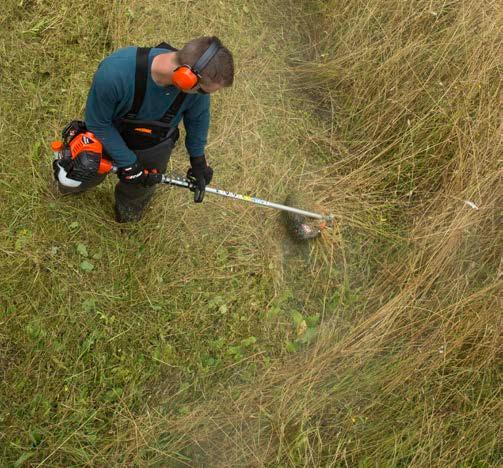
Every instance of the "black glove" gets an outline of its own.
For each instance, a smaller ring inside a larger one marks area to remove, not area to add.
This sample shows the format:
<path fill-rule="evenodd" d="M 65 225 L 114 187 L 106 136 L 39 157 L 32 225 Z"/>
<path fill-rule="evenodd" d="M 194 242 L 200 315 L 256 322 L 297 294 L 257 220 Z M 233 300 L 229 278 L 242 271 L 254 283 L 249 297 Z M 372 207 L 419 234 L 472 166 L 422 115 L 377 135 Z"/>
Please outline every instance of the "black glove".
<path fill-rule="evenodd" d="M 208 166 L 204 155 L 200 157 L 190 158 L 191 167 L 187 173 L 187 177 L 194 185 L 192 191 L 194 191 L 194 202 L 199 203 L 203 201 L 205 192 L 206 185 L 210 183 L 213 175 L 213 169 L 209 166 Z"/>
<path fill-rule="evenodd" d="M 132 184 L 140 184 L 146 186 L 152 186 L 156 184 L 161 182 L 163 176 L 155 170 L 151 171 L 144 169 L 142 164 L 138 160 L 130 166 L 119 168 L 117 174 L 120 180 L 125 183 Z"/>

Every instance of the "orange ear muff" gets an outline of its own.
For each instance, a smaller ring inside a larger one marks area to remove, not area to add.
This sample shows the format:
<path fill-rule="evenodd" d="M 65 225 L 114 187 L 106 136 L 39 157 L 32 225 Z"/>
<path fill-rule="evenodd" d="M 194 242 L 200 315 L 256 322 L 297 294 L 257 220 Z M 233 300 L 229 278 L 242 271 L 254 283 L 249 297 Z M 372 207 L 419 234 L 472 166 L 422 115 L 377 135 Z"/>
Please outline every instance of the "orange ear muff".
<path fill-rule="evenodd" d="M 196 86 L 199 80 L 197 74 L 192 70 L 190 66 L 182 65 L 174 70 L 172 77 L 173 84 L 181 90 L 184 91 L 190 90 Z"/>

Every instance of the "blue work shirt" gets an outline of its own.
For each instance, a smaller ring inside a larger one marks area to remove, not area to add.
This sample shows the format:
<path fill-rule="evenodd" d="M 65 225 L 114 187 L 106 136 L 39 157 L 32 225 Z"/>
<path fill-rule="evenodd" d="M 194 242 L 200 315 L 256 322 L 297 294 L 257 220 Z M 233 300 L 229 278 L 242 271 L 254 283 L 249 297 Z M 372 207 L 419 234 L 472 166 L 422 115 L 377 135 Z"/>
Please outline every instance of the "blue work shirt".
<path fill-rule="evenodd" d="M 122 117 L 130 110 L 134 97 L 136 61 L 136 47 L 126 47 L 116 51 L 102 61 L 95 74 L 87 99 L 85 114 L 85 121 L 89 130 L 99 139 L 114 162 L 119 167 L 126 167 L 136 162 L 136 155 L 127 146 L 113 123 L 115 119 Z M 172 120 L 171 125 L 176 126 L 182 119 L 186 130 L 185 145 L 190 157 L 196 157 L 203 156 L 207 139 L 210 115 L 210 96 L 202 94 L 188 94 L 179 111 Z M 162 53 L 170 53 L 166 49 L 154 48 L 149 52 L 147 86 L 143 103 L 136 118 L 140 120 L 158 120 L 162 118 L 180 91 L 173 85 L 164 87 L 155 83 L 151 75 L 151 67 L 153 58 Z"/>

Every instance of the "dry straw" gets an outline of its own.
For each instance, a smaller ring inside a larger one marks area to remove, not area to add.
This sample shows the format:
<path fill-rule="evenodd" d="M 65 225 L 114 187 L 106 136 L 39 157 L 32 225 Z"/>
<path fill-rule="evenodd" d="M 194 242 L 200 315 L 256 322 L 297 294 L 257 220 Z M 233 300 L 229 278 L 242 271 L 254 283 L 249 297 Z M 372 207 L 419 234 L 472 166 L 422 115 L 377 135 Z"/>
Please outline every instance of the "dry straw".
<path fill-rule="evenodd" d="M 326 162 L 311 182 L 321 202 L 337 215 L 346 235 L 364 232 L 379 264 L 362 287 L 361 300 L 347 312 L 353 314 L 354 328 L 340 332 L 341 316 L 326 320 L 317 342 L 307 351 L 271 368 L 251 385 L 196 408 L 189 416 L 167 425 L 220 466 L 399 466 L 496 466 L 501 452 L 501 382 L 497 367 L 501 340 L 501 226 L 497 211 L 501 204 L 501 46 L 501 11 L 495 3 L 466 0 L 451 2 L 368 1 L 364 2 L 332 1 L 306 16 L 305 23 L 310 31 L 304 49 L 315 57 L 295 64 L 291 71 L 297 92 L 311 88 L 320 117 L 320 127 L 308 136 L 317 147 L 325 148 Z M 335 258 L 342 262 L 351 239 L 335 236 L 325 242 L 342 250 Z M 290 12 L 307 13 L 292 3 Z"/>

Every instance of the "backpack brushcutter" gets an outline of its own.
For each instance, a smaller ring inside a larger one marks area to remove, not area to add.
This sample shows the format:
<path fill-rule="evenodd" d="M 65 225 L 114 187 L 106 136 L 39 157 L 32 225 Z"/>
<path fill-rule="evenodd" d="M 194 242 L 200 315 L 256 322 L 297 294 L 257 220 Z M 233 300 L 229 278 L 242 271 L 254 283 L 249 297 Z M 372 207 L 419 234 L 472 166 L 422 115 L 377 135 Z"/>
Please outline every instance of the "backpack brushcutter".
<path fill-rule="evenodd" d="M 92 133 L 79 127 L 80 122 L 74 121 L 66 127 L 63 133 L 64 141 L 55 141 L 51 144 L 54 154 L 54 171 L 56 179 L 63 185 L 69 187 L 77 187 L 84 182 L 99 174 L 116 173 L 117 169 L 110 160 L 104 157 L 102 145 Z M 299 240 L 305 240 L 318 237 L 323 229 L 334 221 L 334 216 L 321 214 L 269 201 L 252 196 L 243 195 L 207 186 L 205 192 L 266 207 L 272 208 L 286 212 L 288 221 L 287 225 L 292 235 Z M 186 188 L 194 192 L 195 186 L 192 181 L 182 177 L 162 175 L 159 183 Z M 307 218 L 318 219 L 319 223 L 315 226 L 307 222 Z"/>

